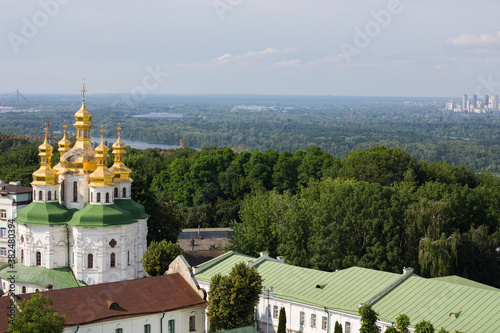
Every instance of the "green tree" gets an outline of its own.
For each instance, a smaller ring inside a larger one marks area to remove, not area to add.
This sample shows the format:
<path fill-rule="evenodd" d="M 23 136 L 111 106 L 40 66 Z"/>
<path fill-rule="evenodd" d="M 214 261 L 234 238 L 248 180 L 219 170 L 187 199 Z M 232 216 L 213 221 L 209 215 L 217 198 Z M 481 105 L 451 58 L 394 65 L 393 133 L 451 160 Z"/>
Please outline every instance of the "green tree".
<path fill-rule="evenodd" d="M 37 333 L 41 332 L 62 333 L 64 329 L 64 325 L 66 317 L 63 315 L 59 315 L 55 309 L 50 306 L 53 305 L 52 299 L 39 293 L 35 293 L 30 299 L 24 300 L 18 303 L 20 311 L 16 310 L 15 319 L 9 324 L 8 333 Z"/>
<path fill-rule="evenodd" d="M 182 254 L 182 249 L 175 243 L 169 241 L 163 240 L 160 242 L 151 242 L 143 256 L 142 261 L 143 266 L 146 273 L 151 276 L 156 276 L 163 275 L 167 270 L 170 264 L 178 255 Z"/>
<path fill-rule="evenodd" d="M 337 321 L 335 323 L 334 329 L 334 333 L 343 333 L 343 331 L 342 324 Z"/>
<path fill-rule="evenodd" d="M 360 314 L 361 318 L 361 327 L 359 332 L 362 333 L 378 333 L 379 331 L 378 327 L 377 327 L 376 323 L 378 319 L 378 314 L 372 309 L 371 305 L 367 304 L 365 304 L 358 309 L 358 313 Z"/>
<path fill-rule="evenodd" d="M 253 325 L 254 321 L 254 309 L 259 300 L 259 295 L 262 290 L 262 278 L 254 267 L 250 268 L 243 262 L 234 265 L 229 275 L 223 277 L 220 273 L 215 275 L 211 278 L 209 296 L 209 305 L 207 310 L 207 314 L 210 326 L 210 332 L 214 332 L 241 327 Z"/>
<path fill-rule="evenodd" d="M 441 238 L 435 241 L 428 238 L 424 238 L 420 241 L 419 250 L 419 262 L 421 269 L 421 275 L 432 277 L 437 277 L 451 275 L 456 272 L 457 262 L 457 255 L 460 242 L 460 237 L 458 233 L 454 233 L 449 238 L 442 234 Z"/>
<path fill-rule="evenodd" d="M 434 333 L 435 331 L 433 326 L 430 321 L 428 321 L 422 320 L 422 321 L 415 325 L 415 333 Z"/>
<path fill-rule="evenodd" d="M 281 307 L 279 315 L 279 319 L 277 333 L 286 333 L 286 312 L 284 307 Z"/>
<path fill-rule="evenodd" d="M 409 333 L 408 327 L 410 324 L 410 318 L 405 314 L 400 314 L 396 319 L 396 327 L 400 333 Z"/>
<path fill-rule="evenodd" d="M 416 166 L 416 159 L 406 152 L 401 149 L 393 148 L 389 148 L 382 146 L 377 146 L 363 150 L 355 151 L 350 153 L 340 161 L 342 166 L 339 172 L 340 176 L 346 178 L 353 178 L 357 180 L 362 180 L 370 182 L 374 182 L 387 186 L 397 182 L 403 181 L 405 172 L 409 169 L 414 169 Z"/>

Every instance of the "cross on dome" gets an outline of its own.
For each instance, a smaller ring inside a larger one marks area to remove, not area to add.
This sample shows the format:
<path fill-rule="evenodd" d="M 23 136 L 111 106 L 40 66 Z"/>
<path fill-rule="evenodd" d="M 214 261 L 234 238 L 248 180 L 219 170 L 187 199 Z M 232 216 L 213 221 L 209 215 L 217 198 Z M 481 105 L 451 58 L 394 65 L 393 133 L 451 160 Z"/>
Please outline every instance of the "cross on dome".
<path fill-rule="evenodd" d="M 85 93 L 87 90 L 85 88 L 85 81 L 83 81 L 82 90 L 81 88 L 82 96 L 83 100 L 85 100 Z"/>

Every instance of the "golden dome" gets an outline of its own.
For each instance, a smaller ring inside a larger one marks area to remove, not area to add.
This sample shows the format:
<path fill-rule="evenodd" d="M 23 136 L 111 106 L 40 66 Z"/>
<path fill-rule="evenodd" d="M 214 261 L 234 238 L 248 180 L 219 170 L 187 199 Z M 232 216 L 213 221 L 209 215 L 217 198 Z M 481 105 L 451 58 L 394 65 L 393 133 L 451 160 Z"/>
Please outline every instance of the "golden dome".
<path fill-rule="evenodd" d="M 62 166 L 70 169 L 72 173 L 93 172 L 97 166 L 96 153 L 91 143 L 91 129 L 93 126 L 91 122 L 92 114 L 86 109 L 84 93 L 86 92 L 85 88 L 85 84 L 83 84 L 82 92 L 83 96 L 81 109 L 75 113 L 75 121 L 74 125 L 76 129 L 76 142 L 72 149 L 68 151 L 59 159 Z"/>
<path fill-rule="evenodd" d="M 67 124 L 66 126 L 66 121 L 65 119 L 63 127 L 64 129 L 64 133 L 63 137 L 58 143 L 60 155 L 60 161 L 57 165 L 53 167 L 54 170 L 59 173 L 66 168 L 61 163 L 61 159 L 64 154 L 70 150 L 71 142 L 68 138 L 67 139 L 66 132 Z"/>
<path fill-rule="evenodd" d="M 121 129 L 119 122 L 117 127 L 118 133 L 118 138 L 117 142 L 113 144 L 114 164 L 109 170 L 114 174 L 114 182 L 132 182 L 132 179 L 130 177 L 131 171 L 124 163 L 124 156 L 126 152 L 125 150 L 126 146 L 121 140 L 121 135 L 120 133 Z"/>
<path fill-rule="evenodd" d="M 39 147 L 39 155 L 41 158 L 40 168 L 33 173 L 33 180 L 32 185 L 53 185 L 58 184 L 58 174 L 52 169 L 51 164 L 51 160 L 53 148 L 48 142 L 49 130 L 50 125 L 47 121 L 45 131 L 45 139 L 43 143 Z"/>
<path fill-rule="evenodd" d="M 89 175 L 90 181 L 89 186 L 100 187 L 107 187 L 116 186 L 113 182 L 114 174 L 108 169 L 106 165 L 107 159 L 109 157 L 108 153 L 109 149 L 104 143 L 103 137 L 104 131 L 101 125 L 101 141 L 100 145 L 96 148 L 96 152 L 97 166 L 96 170 Z"/>
<path fill-rule="evenodd" d="M 63 126 L 64 130 L 63 138 L 58 142 L 59 150 L 61 153 L 62 154 L 63 154 L 68 151 L 71 145 L 71 141 L 67 138 L 66 131 L 67 127 L 66 123 L 66 119 Z"/>

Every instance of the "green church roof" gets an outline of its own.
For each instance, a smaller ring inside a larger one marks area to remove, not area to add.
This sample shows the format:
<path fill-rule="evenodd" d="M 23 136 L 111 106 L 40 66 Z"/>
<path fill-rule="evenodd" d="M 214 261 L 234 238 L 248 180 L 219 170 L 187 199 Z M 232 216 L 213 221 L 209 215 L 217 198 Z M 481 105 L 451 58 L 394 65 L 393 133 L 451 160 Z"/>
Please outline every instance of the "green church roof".
<path fill-rule="evenodd" d="M 105 227 L 130 224 L 136 222 L 131 213 L 121 208 L 116 204 L 108 205 L 97 205 L 89 204 L 83 209 L 76 212 L 71 220 L 68 224 L 73 226 L 88 227 Z"/>
<path fill-rule="evenodd" d="M 122 209 L 131 213 L 133 219 L 144 219 L 149 217 L 149 216 L 145 211 L 145 210 L 144 206 L 139 204 L 133 200 L 131 199 L 118 199 L 114 201 L 115 205 L 119 206 Z"/>
<path fill-rule="evenodd" d="M 77 287 L 86 285 L 83 281 L 79 281 L 75 279 L 69 267 L 66 267 L 53 269 L 49 269 L 42 267 L 33 267 L 25 266 L 22 264 L 18 263 L 15 264 L 13 269 L 9 267 L 0 270 L 0 277 L 6 279 L 10 278 L 13 274 L 15 276 L 15 280 L 18 285 L 22 286 L 23 283 L 28 283 L 37 285 L 44 289 L 47 284 L 52 284 L 54 289 L 61 289 Z"/>
<path fill-rule="evenodd" d="M 56 202 L 52 203 L 32 202 L 27 206 L 19 210 L 18 215 L 16 222 L 23 224 L 50 225 L 63 224 L 66 222 L 70 221 L 75 210 L 68 210 L 63 206 Z"/>

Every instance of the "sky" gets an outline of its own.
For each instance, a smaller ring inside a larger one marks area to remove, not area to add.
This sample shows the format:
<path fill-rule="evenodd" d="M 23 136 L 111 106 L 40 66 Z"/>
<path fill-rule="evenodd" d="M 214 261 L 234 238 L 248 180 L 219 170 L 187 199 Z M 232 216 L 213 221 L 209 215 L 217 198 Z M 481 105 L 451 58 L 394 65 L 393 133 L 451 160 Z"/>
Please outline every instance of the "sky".
<path fill-rule="evenodd" d="M 149 94 L 255 94 L 365 96 L 403 96 L 442 97 L 468 95 L 500 94 L 500 1 L 496 0 L 264 0 L 49 0 L 2 0 L 0 4 L 0 93 L 9 93 L 18 89 L 24 94 L 78 94 L 84 78 L 88 93 L 121 93 L 142 96 Z"/>

